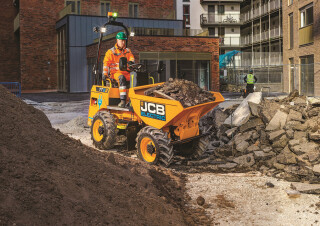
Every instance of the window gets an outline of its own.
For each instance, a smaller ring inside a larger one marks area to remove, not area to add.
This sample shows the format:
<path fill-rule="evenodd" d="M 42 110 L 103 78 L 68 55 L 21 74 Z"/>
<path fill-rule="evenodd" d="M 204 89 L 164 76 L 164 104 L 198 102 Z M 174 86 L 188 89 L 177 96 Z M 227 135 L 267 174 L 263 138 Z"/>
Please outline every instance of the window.
<path fill-rule="evenodd" d="M 293 47 L 294 42 L 293 35 L 293 13 L 289 14 L 289 49 L 292 49 Z"/>
<path fill-rule="evenodd" d="M 218 14 L 224 14 L 225 12 L 225 10 L 224 5 L 218 5 Z"/>
<path fill-rule="evenodd" d="M 71 5 L 71 11 L 72 13 L 80 15 L 81 13 L 81 1 L 71 0 L 67 1 L 65 3 L 66 6 Z"/>
<path fill-rule="evenodd" d="M 310 25 L 313 24 L 313 5 L 309 5 L 301 9 L 300 10 L 300 28 L 302 28 Z"/>
<path fill-rule="evenodd" d="M 295 85 L 295 71 L 294 62 L 294 58 L 289 58 L 289 71 L 290 77 L 289 75 L 290 81 L 290 91 L 292 91 L 296 88 Z"/>
<path fill-rule="evenodd" d="M 183 0 L 183 2 L 190 2 L 190 0 Z"/>
<path fill-rule="evenodd" d="M 234 10 L 234 6 L 231 6 L 231 10 Z"/>
<path fill-rule="evenodd" d="M 209 36 L 215 36 L 215 28 L 208 28 Z"/>
<path fill-rule="evenodd" d="M 183 19 L 186 25 L 190 25 L 190 5 L 183 5 Z"/>
<path fill-rule="evenodd" d="M 111 10 L 110 6 L 110 2 L 109 1 L 101 0 L 100 4 L 101 8 L 101 16 L 107 16 L 108 12 L 112 11 Z"/>
<path fill-rule="evenodd" d="M 234 32 L 234 28 L 233 29 L 232 27 L 231 32 Z"/>
<path fill-rule="evenodd" d="M 288 4 L 289 6 L 293 4 L 293 0 L 288 0 Z"/>
<path fill-rule="evenodd" d="M 314 56 L 312 55 L 308 55 L 310 56 L 304 56 L 300 57 L 300 62 L 301 66 L 300 71 L 300 77 L 301 93 L 306 95 L 309 96 L 313 96 L 314 94 Z"/>
<path fill-rule="evenodd" d="M 138 18 L 138 11 L 139 5 L 136 3 L 129 3 L 129 17 Z"/>
<path fill-rule="evenodd" d="M 224 37 L 225 35 L 225 27 L 218 27 L 218 36 L 220 37 Z"/>

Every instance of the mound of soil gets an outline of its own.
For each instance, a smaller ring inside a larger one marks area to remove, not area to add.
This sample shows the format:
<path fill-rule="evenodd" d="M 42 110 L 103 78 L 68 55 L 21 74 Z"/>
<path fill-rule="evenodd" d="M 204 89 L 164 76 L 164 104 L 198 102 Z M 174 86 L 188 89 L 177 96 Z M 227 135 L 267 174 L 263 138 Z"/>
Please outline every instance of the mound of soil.
<path fill-rule="evenodd" d="M 44 113 L 28 105 L 7 91 L 4 87 L 0 86 L 0 107 L 1 111 L 0 122 L 0 224 L 28 224 L 37 225 L 76 224 L 131 225 L 173 225 L 202 224 L 207 221 L 202 212 L 196 212 L 186 209 L 184 180 L 182 176 L 161 168 L 149 166 L 145 163 L 110 153 L 102 153 L 90 148 L 52 128 L 50 123 Z"/>
<path fill-rule="evenodd" d="M 156 96 L 160 94 L 165 94 L 168 98 L 172 99 L 177 100 L 184 106 L 182 107 L 188 107 L 208 102 L 214 101 L 215 97 L 209 92 L 203 89 L 202 89 L 196 84 L 190 81 L 182 79 L 174 79 L 170 78 L 169 81 L 168 81 L 163 84 L 149 89 L 145 91 L 145 95 L 152 96 Z"/>

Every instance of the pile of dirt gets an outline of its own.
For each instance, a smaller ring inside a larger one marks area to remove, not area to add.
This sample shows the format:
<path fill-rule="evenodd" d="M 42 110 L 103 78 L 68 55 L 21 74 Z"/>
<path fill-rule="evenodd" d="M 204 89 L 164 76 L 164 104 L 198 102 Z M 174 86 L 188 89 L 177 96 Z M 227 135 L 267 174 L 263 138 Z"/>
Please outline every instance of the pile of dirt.
<path fill-rule="evenodd" d="M 257 93 L 256 103 L 250 101 L 250 97 L 244 100 L 240 105 L 227 109 L 216 108 L 201 119 L 200 126 L 202 130 L 206 130 L 212 124 L 214 129 L 209 139 L 209 145 L 208 149 L 201 157 L 201 161 L 190 161 L 187 165 L 199 165 L 199 162 L 204 165 L 210 165 L 213 170 L 232 172 L 238 172 L 250 170 L 258 170 L 268 175 L 294 182 L 301 182 L 320 183 L 320 98 L 308 98 L 300 95 L 295 91 L 287 97 L 283 99 L 264 99 Z"/>
<path fill-rule="evenodd" d="M 23 224 L 42 225 L 55 224 L 126 225 L 180 225 L 208 223 L 202 212 L 195 212 L 186 208 L 184 180 L 182 176 L 161 168 L 152 167 L 142 162 L 130 159 L 111 153 L 102 153 L 90 148 L 52 128 L 50 123 L 44 113 L 25 103 L 7 91 L 4 87 L 0 86 L 0 107 L 1 111 L 0 122 L 0 224 Z"/>
<path fill-rule="evenodd" d="M 149 89 L 145 91 L 145 95 L 162 97 L 179 101 L 184 107 L 188 107 L 208 102 L 214 101 L 215 97 L 209 92 L 201 88 L 196 84 L 190 81 L 182 79 L 174 79 L 170 78 L 168 81 L 163 84 Z"/>

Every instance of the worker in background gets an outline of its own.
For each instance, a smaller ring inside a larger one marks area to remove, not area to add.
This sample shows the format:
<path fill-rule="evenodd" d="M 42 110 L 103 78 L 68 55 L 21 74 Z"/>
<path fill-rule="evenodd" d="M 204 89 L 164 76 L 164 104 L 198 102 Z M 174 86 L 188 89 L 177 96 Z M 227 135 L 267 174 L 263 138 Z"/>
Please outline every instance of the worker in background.
<path fill-rule="evenodd" d="M 126 43 L 127 37 L 125 33 L 123 32 L 119 32 L 116 36 L 117 44 L 116 42 L 115 46 L 108 50 L 105 55 L 103 63 L 103 72 L 105 76 L 109 78 L 114 79 L 119 82 L 119 87 L 120 99 L 121 101 L 118 106 L 121 107 L 125 107 L 126 104 L 127 92 L 126 88 L 127 82 L 130 82 L 130 72 L 126 71 L 120 71 L 119 68 L 119 59 L 122 57 L 126 57 L 129 65 L 134 64 L 134 57 L 130 49 L 126 48 Z"/>
<path fill-rule="evenodd" d="M 251 68 L 249 71 L 249 75 L 248 73 L 244 78 L 244 82 L 245 81 L 247 85 L 246 88 L 246 94 L 248 95 L 249 93 L 253 93 L 254 91 L 254 85 L 257 81 L 257 78 L 253 75 L 253 71 Z"/>

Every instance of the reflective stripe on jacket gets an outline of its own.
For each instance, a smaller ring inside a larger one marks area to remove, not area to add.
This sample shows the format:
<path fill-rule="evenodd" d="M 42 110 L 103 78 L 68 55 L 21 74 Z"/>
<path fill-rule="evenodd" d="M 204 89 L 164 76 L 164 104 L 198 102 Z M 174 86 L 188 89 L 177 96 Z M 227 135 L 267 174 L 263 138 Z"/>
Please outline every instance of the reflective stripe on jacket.
<path fill-rule="evenodd" d="M 128 62 L 131 61 L 135 62 L 134 61 L 134 57 L 130 49 L 126 48 L 122 50 L 120 50 L 116 43 L 116 45 L 107 51 L 103 62 L 104 69 L 104 73 L 107 77 L 109 74 L 112 79 L 113 77 L 113 75 L 118 72 L 123 74 L 129 82 L 130 78 L 130 73 L 126 71 L 120 71 L 119 68 L 119 61 L 121 57 L 126 57 Z"/>
<path fill-rule="evenodd" d="M 252 74 L 247 74 L 247 84 L 254 84 L 254 75 Z"/>

